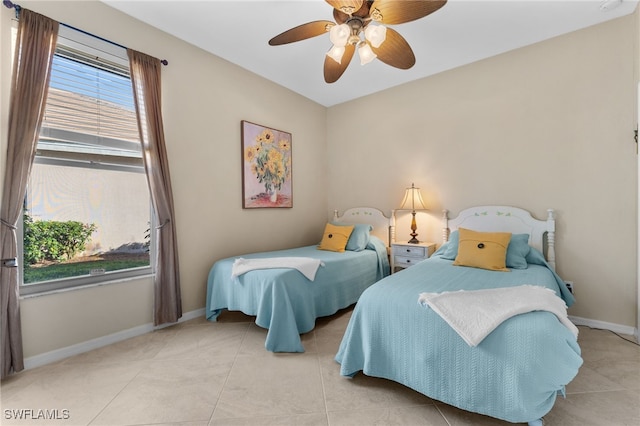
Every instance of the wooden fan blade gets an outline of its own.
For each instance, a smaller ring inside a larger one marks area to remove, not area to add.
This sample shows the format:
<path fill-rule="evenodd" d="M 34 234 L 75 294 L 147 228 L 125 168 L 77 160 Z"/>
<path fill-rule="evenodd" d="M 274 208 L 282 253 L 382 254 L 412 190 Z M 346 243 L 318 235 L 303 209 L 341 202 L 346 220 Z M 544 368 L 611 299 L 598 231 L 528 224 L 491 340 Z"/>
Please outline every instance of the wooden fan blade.
<path fill-rule="evenodd" d="M 325 55 L 324 68 L 324 78 L 327 83 L 332 83 L 338 80 L 342 75 L 351 61 L 355 51 L 355 46 L 351 44 L 347 44 L 345 47 L 345 51 L 342 58 L 341 63 L 337 63 L 335 60 L 330 57 Z"/>
<path fill-rule="evenodd" d="M 377 48 L 371 47 L 377 58 L 388 65 L 402 69 L 410 69 L 415 63 L 415 57 L 413 52 L 407 41 L 397 32 L 391 28 L 387 28 L 385 41 Z"/>
<path fill-rule="evenodd" d="M 365 19 L 369 16 L 370 10 L 370 6 L 372 2 L 373 1 L 364 1 L 360 9 L 353 13 L 354 16 L 357 16 L 362 18 Z"/>
<path fill-rule="evenodd" d="M 352 15 L 362 7 L 363 0 L 326 0 L 326 2 L 330 4 L 333 8 L 342 12 L 348 15 Z"/>
<path fill-rule="evenodd" d="M 381 23 L 389 25 L 400 24 L 412 21 L 421 18 L 430 14 L 441 8 L 446 4 L 447 0 L 398 1 L 396 0 L 375 0 L 370 9 L 370 15 L 372 19 Z"/>
<path fill-rule="evenodd" d="M 295 42 L 321 35 L 329 31 L 331 27 L 335 25 L 335 22 L 322 20 L 320 21 L 315 21 L 303 24 L 299 26 L 290 29 L 274 37 L 269 41 L 269 45 L 274 46 Z"/>
<path fill-rule="evenodd" d="M 341 24 L 346 23 L 350 16 L 349 15 L 344 13 L 339 10 L 334 8 L 333 11 L 333 16 L 337 24 Z"/>

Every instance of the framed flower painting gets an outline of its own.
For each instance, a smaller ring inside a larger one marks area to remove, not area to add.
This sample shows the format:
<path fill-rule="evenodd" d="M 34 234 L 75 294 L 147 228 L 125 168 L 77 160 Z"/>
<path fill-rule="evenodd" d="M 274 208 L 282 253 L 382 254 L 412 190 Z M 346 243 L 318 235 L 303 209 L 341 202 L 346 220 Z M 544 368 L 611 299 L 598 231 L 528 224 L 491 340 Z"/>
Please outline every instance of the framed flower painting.
<path fill-rule="evenodd" d="M 292 137 L 290 133 L 270 128 L 243 120 L 241 123 L 243 208 L 292 208 L 292 154 L 291 147 Z"/>

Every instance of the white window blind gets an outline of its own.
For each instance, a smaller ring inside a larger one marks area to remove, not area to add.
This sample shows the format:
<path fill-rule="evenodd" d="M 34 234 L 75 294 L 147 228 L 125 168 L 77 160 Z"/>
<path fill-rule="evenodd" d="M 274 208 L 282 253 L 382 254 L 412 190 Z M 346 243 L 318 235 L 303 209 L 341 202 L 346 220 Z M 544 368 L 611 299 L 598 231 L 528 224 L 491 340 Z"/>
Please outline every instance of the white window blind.
<path fill-rule="evenodd" d="M 105 54 L 61 37 L 54 56 L 50 86 L 38 148 L 38 155 L 42 157 L 59 157 L 78 160 L 83 153 L 85 160 L 95 163 L 134 165 L 141 166 L 141 150 L 134 103 L 128 67 L 111 54 Z"/>

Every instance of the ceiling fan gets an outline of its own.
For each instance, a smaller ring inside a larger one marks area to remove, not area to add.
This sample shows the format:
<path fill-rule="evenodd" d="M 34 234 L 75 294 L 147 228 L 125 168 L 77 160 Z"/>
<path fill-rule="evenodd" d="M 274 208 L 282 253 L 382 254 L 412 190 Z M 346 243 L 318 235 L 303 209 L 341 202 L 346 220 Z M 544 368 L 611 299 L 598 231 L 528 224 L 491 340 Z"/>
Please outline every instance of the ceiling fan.
<path fill-rule="evenodd" d="M 444 6 L 447 0 L 424 0 L 410 1 L 388 0 L 325 0 L 334 8 L 333 15 L 335 22 L 324 20 L 309 22 L 290 29 L 272 38 L 269 42 L 270 46 L 282 45 L 315 37 L 329 32 L 333 45 L 326 55 L 324 63 L 324 78 L 327 83 L 333 83 L 341 77 L 349 64 L 357 48 L 362 66 L 376 58 L 389 65 L 401 69 L 410 69 L 415 63 L 415 56 L 407 41 L 396 31 L 385 26 L 406 23 L 427 16 Z"/>

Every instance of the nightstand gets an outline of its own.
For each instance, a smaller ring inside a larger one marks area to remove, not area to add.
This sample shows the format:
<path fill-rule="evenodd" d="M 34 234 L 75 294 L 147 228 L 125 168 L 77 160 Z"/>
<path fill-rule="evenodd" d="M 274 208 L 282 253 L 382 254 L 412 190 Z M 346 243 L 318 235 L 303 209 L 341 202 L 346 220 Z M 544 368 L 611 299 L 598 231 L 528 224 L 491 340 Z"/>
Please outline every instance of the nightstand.
<path fill-rule="evenodd" d="M 391 244 L 391 260 L 390 258 L 391 273 L 395 272 L 395 268 L 406 268 L 430 257 L 435 251 L 436 247 L 436 243 L 422 242 L 417 244 L 407 243 L 400 243 L 396 242 Z"/>

